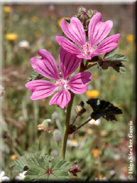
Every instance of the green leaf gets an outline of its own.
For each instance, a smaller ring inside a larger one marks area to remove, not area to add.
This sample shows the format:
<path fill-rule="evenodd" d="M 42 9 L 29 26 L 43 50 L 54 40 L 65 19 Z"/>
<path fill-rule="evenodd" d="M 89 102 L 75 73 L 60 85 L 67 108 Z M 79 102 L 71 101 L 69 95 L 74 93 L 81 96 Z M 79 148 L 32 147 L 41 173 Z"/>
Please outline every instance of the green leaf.
<path fill-rule="evenodd" d="M 119 49 L 119 47 L 116 47 L 116 48 L 109 52 L 105 54 L 105 57 L 111 58 L 111 57 L 117 53 L 118 53 Z"/>
<path fill-rule="evenodd" d="M 72 168 L 72 166 L 69 162 L 62 160 L 58 157 L 54 159 L 51 159 L 51 156 L 49 156 L 45 155 L 47 156 L 36 157 L 32 157 L 28 159 L 27 160 L 27 161 L 29 165 L 29 169 L 25 175 L 25 180 L 48 180 L 63 179 L 67 179 L 68 175 L 68 169 Z"/>
<path fill-rule="evenodd" d="M 111 67 L 118 72 L 124 75 L 125 75 L 125 66 L 120 62 L 122 61 L 99 61 L 98 63 L 100 67 L 104 70 L 108 69 L 108 67 Z"/>
<path fill-rule="evenodd" d="M 43 78 L 43 76 L 38 73 L 34 70 L 32 71 L 34 72 L 32 72 L 30 77 L 29 77 L 27 81 L 29 82 L 30 81 Z"/>
<path fill-rule="evenodd" d="M 11 169 L 12 167 L 12 172 L 15 173 L 20 173 L 24 171 L 25 169 L 23 168 L 27 168 L 27 170 L 30 166 L 27 161 L 28 158 L 33 157 L 39 157 L 43 155 L 43 154 L 39 152 L 31 153 L 27 153 L 27 152 L 23 155 L 25 156 L 19 156 L 21 157 L 17 160 L 13 161 L 10 165 Z"/>
<path fill-rule="evenodd" d="M 112 61 L 116 60 L 119 61 L 117 60 L 122 61 L 129 61 L 129 59 L 123 55 L 121 54 L 116 53 L 120 50 L 119 49 L 118 47 L 116 48 L 110 52 L 106 53 L 104 56 L 105 60 L 114 60 Z"/>
<path fill-rule="evenodd" d="M 103 59 L 99 60 L 98 63 L 100 67 L 104 70 L 108 69 L 108 67 L 111 67 L 118 72 L 124 75 L 125 75 L 125 67 L 122 62 L 129 61 L 129 59 L 123 55 L 121 54 L 116 53 L 118 52 L 119 48 L 118 47 L 116 48 L 110 52 L 105 54 Z"/>
<path fill-rule="evenodd" d="M 107 121 L 112 120 L 110 121 L 115 120 L 117 121 L 116 117 L 115 119 L 115 114 L 122 114 L 122 110 L 117 107 L 116 107 L 111 103 L 109 101 L 101 100 L 97 98 L 95 99 L 90 99 L 86 102 L 93 108 L 93 112 L 91 114 L 91 118 L 93 118 L 95 120 L 99 119 L 101 117 L 105 118 Z"/>

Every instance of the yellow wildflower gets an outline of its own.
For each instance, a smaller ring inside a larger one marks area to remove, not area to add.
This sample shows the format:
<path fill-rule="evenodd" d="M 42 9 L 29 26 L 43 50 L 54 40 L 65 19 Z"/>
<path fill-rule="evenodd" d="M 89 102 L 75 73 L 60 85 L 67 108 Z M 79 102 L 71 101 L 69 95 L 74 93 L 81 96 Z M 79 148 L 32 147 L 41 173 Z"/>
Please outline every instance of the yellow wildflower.
<path fill-rule="evenodd" d="M 10 40 L 8 41 L 13 41 L 17 39 L 18 37 L 19 36 L 15 33 L 9 33 L 5 35 L 5 39 Z"/>
<path fill-rule="evenodd" d="M 12 11 L 11 7 L 7 6 L 5 6 L 4 5 L 3 10 L 5 13 L 10 13 Z"/>
<path fill-rule="evenodd" d="M 58 22 L 58 26 L 62 27 L 61 26 L 60 24 L 62 20 L 67 19 L 68 21 L 68 18 L 67 17 L 63 17 L 59 19 Z"/>
<path fill-rule="evenodd" d="M 132 43 L 134 40 L 134 35 L 132 34 L 128 34 L 126 38 L 127 40 L 127 42 Z"/>
<path fill-rule="evenodd" d="M 38 20 L 38 17 L 34 16 L 33 15 L 32 20 L 35 24 Z"/>
<path fill-rule="evenodd" d="M 114 75 L 112 75 L 110 79 L 113 81 L 116 80 L 116 76 Z"/>
<path fill-rule="evenodd" d="M 17 158 L 16 154 L 12 154 L 10 157 L 10 158 L 13 162 L 16 158 L 17 160 Z"/>
<path fill-rule="evenodd" d="M 34 34 L 35 37 L 39 37 L 40 36 L 40 32 L 39 31 L 35 31 Z"/>
<path fill-rule="evenodd" d="M 100 150 L 97 148 L 95 148 L 95 149 L 91 151 L 93 155 L 93 156 L 95 159 L 99 157 Z"/>
<path fill-rule="evenodd" d="M 47 45 L 47 47 L 51 47 L 52 46 L 52 42 L 48 42 Z"/>
<path fill-rule="evenodd" d="M 99 92 L 96 90 L 87 90 L 85 93 L 88 97 L 93 98 L 95 98 L 99 96 Z"/>

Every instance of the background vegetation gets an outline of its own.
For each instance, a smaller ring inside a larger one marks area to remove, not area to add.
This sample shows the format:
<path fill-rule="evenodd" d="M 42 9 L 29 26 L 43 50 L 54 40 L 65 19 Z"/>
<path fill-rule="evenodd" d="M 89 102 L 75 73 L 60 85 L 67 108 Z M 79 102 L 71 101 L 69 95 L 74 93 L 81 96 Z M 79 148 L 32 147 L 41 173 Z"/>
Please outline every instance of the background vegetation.
<path fill-rule="evenodd" d="M 69 141 L 66 155 L 66 159 L 72 162 L 77 161 L 78 165 L 81 170 L 78 174 L 78 178 L 84 180 L 94 180 L 98 173 L 101 177 L 105 177 L 112 180 L 120 180 L 127 179 L 129 162 L 128 161 L 128 154 L 129 150 L 128 146 L 129 140 L 128 136 L 129 130 L 129 120 L 135 122 L 135 50 L 135 23 L 134 19 L 135 15 L 135 11 L 134 4 L 86 4 L 31 4 L 17 4 L 3 5 L 2 37 L 3 57 L 3 63 L 1 84 L 4 88 L 3 92 L 3 96 L 1 96 L 3 120 L 1 120 L 2 136 L 2 143 L 1 147 L 2 157 L 2 168 L 10 178 L 14 178 L 9 166 L 12 161 L 27 152 L 33 152 L 37 151 L 38 140 L 41 133 L 37 127 L 43 120 L 48 119 L 52 120 L 50 133 L 44 132 L 41 137 L 40 146 L 40 151 L 49 154 L 56 156 L 58 152 L 58 146 L 53 140 L 53 133 L 54 129 L 59 128 L 59 123 L 63 127 L 59 130 L 63 130 L 64 120 L 64 110 L 55 105 L 49 106 L 48 103 L 51 97 L 42 100 L 34 101 L 29 99 L 31 92 L 24 86 L 30 76 L 32 71 L 30 63 L 30 58 L 36 56 L 39 49 L 47 49 L 54 57 L 58 64 L 58 55 L 60 48 L 55 39 L 55 35 L 62 35 L 60 24 L 61 17 L 71 17 L 77 14 L 77 8 L 81 5 L 88 9 L 96 10 L 102 13 L 104 22 L 109 19 L 113 20 L 114 25 L 110 34 L 121 33 L 120 40 L 118 45 L 120 49 L 119 53 L 124 54 L 131 61 L 125 63 L 126 69 L 126 76 L 122 75 L 111 68 L 105 71 L 98 69 L 96 65 L 90 69 L 92 76 L 91 82 L 88 87 L 89 92 L 75 97 L 71 119 L 75 118 L 76 114 L 74 106 L 84 100 L 87 111 L 82 117 L 77 118 L 76 123 L 78 125 L 82 124 L 89 116 L 91 112 L 91 108 L 85 103 L 89 99 L 89 93 L 91 98 L 97 97 L 111 102 L 123 110 L 123 114 L 116 116 L 118 121 L 107 121 L 102 118 L 99 125 L 94 125 L 88 124 L 73 134 L 69 136 Z M 52 115 L 55 110 L 58 114 L 58 119 L 54 120 Z M 24 45 L 19 42 L 24 40 L 28 41 Z M 93 89 L 99 92 L 97 94 L 92 92 Z"/>

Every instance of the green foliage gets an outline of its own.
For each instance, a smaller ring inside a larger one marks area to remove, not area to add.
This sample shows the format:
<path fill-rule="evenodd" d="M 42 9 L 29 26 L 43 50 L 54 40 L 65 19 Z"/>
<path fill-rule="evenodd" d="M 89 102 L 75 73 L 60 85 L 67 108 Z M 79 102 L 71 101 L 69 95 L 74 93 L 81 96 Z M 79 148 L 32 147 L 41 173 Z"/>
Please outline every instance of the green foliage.
<path fill-rule="evenodd" d="M 23 155 L 25 156 L 19 156 L 21 157 L 17 160 L 13 161 L 10 165 L 11 169 L 12 167 L 12 172 L 16 173 L 20 173 L 24 171 L 26 167 L 28 170 L 29 166 L 29 163 L 28 165 L 27 159 L 31 157 L 39 157 L 43 154 L 39 152 L 31 153 L 27 153 L 27 152 Z M 47 154 L 46 156 L 48 157 Z"/>
<path fill-rule="evenodd" d="M 43 180 L 41 179 L 48 180 L 58 179 L 62 180 L 67 179 L 68 175 L 67 170 L 68 172 L 68 169 L 72 168 L 72 166 L 69 162 L 62 160 L 58 157 L 52 160 L 51 161 L 51 156 L 43 156 L 41 157 L 32 157 L 28 159 L 27 160 L 28 163 L 30 168 L 29 169 L 25 175 L 26 175 L 25 181 L 26 180 Z"/>
<path fill-rule="evenodd" d="M 110 121 L 115 120 L 117 121 L 116 117 L 115 119 L 115 114 L 122 114 L 122 110 L 117 107 L 116 107 L 111 103 L 107 101 L 98 99 L 98 98 L 94 99 L 90 99 L 86 102 L 93 108 L 93 112 L 91 114 L 91 118 L 95 119 L 96 120 L 100 118 L 101 117 L 105 118 L 107 121 L 112 120 Z"/>
<path fill-rule="evenodd" d="M 119 54 L 117 53 L 119 49 L 118 47 L 116 48 L 110 52 L 105 54 L 103 59 L 100 59 L 98 62 L 99 66 L 104 70 L 108 69 L 108 67 L 111 67 L 118 72 L 124 75 L 125 75 L 125 67 L 122 62 L 129 61 L 128 58 L 121 54 Z"/>
<path fill-rule="evenodd" d="M 27 81 L 30 81 L 40 79 L 44 77 L 38 73 L 34 70 L 32 71 L 34 72 L 32 72 L 30 77 L 29 77 Z"/>
<path fill-rule="evenodd" d="M 15 173 L 20 173 L 26 170 L 27 170 L 27 173 L 24 175 L 26 176 L 25 180 L 29 180 L 36 179 L 34 180 L 45 179 L 47 180 L 52 179 L 67 179 L 68 175 L 67 170 L 68 172 L 68 169 L 72 168 L 72 165 L 68 162 L 60 159 L 59 157 L 55 158 L 49 155 L 45 155 L 39 152 L 35 152 L 37 153 L 26 153 L 17 160 L 11 163 L 10 167 L 12 168 L 12 172 Z"/>

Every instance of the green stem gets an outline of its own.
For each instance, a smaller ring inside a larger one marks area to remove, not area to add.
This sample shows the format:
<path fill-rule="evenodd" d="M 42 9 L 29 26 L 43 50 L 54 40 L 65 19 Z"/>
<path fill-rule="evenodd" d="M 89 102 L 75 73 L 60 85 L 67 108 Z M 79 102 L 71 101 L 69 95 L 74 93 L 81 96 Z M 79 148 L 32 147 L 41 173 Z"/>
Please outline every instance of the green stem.
<path fill-rule="evenodd" d="M 96 63 L 88 65 L 86 69 L 88 69 L 98 64 Z"/>
<path fill-rule="evenodd" d="M 77 114 L 72 123 L 73 125 L 79 115 Z"/>
<path fill-rule="evenodd" d="M 63 139 L 61 153 L 61 159 L 65 160 L 63 159 L 65 159 L 66 147 L 68 135 L 69 124 L 71 112 L 71 109 L 73 101 L 75 94 L 73 93 L 71 93 L 71 99 L 68 105 L 67 110 L 65 122 L 64 131 Z"/>
<path fill-rule="evenodd" d="M 91 120 L 91 118 L 89 119 L 78 127 L 77 127 L 75 131 L 79 129 Z"/>
<path fill-rule="evenodd" d="M 41 138 L 43 133 L 41 131 L 41 133 L 39 137 L 37 147 L 37 151 L 39 151 L 40 143 Z"/>

